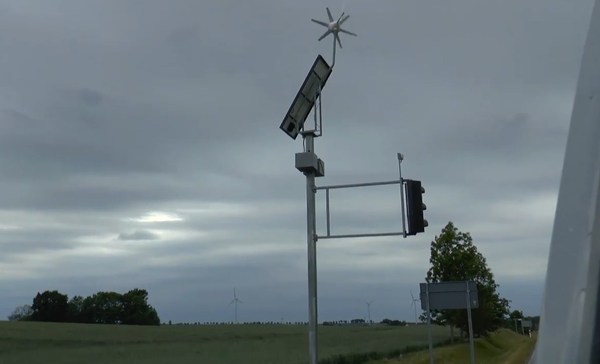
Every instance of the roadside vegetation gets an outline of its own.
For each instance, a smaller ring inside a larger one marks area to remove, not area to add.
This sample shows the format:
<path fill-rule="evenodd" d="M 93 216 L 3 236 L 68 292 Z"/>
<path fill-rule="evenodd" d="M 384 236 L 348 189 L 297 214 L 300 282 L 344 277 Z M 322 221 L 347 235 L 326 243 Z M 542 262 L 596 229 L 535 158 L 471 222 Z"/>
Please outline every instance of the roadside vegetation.
<path fill-rule="evenodd" d="M 536 338 L 535 336 L 531 338 L 526 335 L 521 335 L 506 329 L 501 329 L 486 337 L 477 339 L 475 346 L 477 363 L 494 364 L 527 364 L 534 349 Z M 464 364 L 470 362 L 470 355 L 468 342 L 460 344 L 438 348 L 434 350 L 435 364 Z M 369 361 L 364 363 L 373 364 L 429 364 L 430 361 L 428 349 L 423 351 L 390 357 L 386 359 Z"/>

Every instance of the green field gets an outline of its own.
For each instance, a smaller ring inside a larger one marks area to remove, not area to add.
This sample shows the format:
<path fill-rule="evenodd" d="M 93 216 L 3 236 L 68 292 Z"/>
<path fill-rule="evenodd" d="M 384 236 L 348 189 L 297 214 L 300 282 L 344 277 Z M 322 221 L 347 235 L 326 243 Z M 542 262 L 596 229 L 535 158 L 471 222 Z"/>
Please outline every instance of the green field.
<path fill-rule="evenodd" d="M 200 326 L 167 325 L 159 326 L 131 326 L 25 322 L 0 322 L 0 364 L 70 363 L 103 364 L 148 363 L 208 364 L 212 363 L 281 364 L 307 363 L 307 326 L 267 325 L 234 325 Z M 374 325 L 370 326 L 327 326 L 319 328 L 320 358 L 325 359 L 334 355 L 374 351 L 387 352 L 408 346 L 423 345 L 427 344 L 427 331 L 425 326 L 394 327 Z M 434 326 L 434 339 L 440 342 L 449 338 L 449 329 Z"/>

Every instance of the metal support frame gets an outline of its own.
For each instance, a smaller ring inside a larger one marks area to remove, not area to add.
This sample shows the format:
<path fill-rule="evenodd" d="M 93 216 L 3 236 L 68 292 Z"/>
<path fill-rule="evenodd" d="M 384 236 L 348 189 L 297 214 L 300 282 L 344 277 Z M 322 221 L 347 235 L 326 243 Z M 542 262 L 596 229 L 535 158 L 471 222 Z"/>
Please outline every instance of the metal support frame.
<path fill-rule="evenodd" d="M 320 83 L 319 86 L 317 96 L 314 105 L 314 129 L 311 131 L 303 131 L 303 133 L 307 133 L 314 132 L 313 136 L 318 137 L 322 136 L 322 89 Z"/>
<path fill-rule="evenodd" d="M 400 178 L 397 180 L 378 182 L 359 183 L 324 186 L 317 187 L 315 183 L 316 172 L 311 170 L 303 172 L 306 177 L 307 219 L 307 246 L 308 268 L 308 298 L 309 320 L 309 358 L 311 364 L 318 364 L 318 316 L 317 271 L 317 240 L 322 239 L 347 238 L 368 237 L 401 236 L 406 237 L 404 205 L 404 194 L 403 185 L 404 181 L 401 174 L 401 164 L 403 157 L 399 152 L 398 157 Z M 332 235 L 331 232 L 330 209 L 330 190 L 335 189 L 388 185 L 392 185 L 397 183 L 400 187 L 403 231 L 397 232 Z M 325 190 L 326 196 L 326 205 L 327 235 L 323 236 L 318 236 L 316 230 L 316 194 L 318 190 Z M 322 129 L 316 127 L 317 115 L 315 111 L 315 129 L 302 132 L 304 148 L 304 152 L 310 153 L 314 153 L 314 138 L 321 135 Z"/>
<path fill-rule="evenodd" d="M 345 184 L 322 186 L 315 186 L 315 191 L 321 190 L 325 190 L 326 194 L 326 235 L 322 236 L 318 236 L 318 239 L 356 238 L 367 237 L 402 236 L 405 238 L 407 237 L 406 226 L 404 186 L 404 182 L 402 175 L 401 165 L 403 158 L 402 154 L 398 152 L 399 178 L 400 179 L 388 181 Z M 402 223 L 402 232 L 396 232 L 374 233 L 356 234 L 344 234 L 332 235 L 331 232 L 330 205 L 330 190 L 363 187 L 380 186 L 398 184 L 400 188 Z"/>
<path fill-rule="evenodd" d="M 406 230 L 406 224 L 405 203 L 405 195 L 403 187 L 404 185 L 404 181 L 402 177 L 402 170 L 401 165 L 404 158 L 403 154 L 399 153 L 397 153 L 398 162 L 399 174 L 400 184 L 401 206 L 402 219 L 403 237 L 405 238 L 407 237 Z"/>

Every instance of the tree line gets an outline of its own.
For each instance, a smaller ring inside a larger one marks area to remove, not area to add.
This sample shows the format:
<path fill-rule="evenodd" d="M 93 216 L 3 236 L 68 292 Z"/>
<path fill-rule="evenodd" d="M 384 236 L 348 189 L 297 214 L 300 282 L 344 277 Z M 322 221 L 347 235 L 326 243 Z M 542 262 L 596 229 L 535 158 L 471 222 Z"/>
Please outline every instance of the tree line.
<path fill-rule="evenodd" d="M 115 292 L 98 292 L 88 297 L 74 296 L 69 301 L 68 296 L 55 290 L 51 291 L 38 292 L 34 298 L 31 306 L 27 305 L 17 307 L 9 317 L 10 321 L 31 321 L 109 324 L 140 325 L 160 325 L 160 320 L 156 310 L 148 302 L 148 291 L 136 288 L 123 294 Z"/>

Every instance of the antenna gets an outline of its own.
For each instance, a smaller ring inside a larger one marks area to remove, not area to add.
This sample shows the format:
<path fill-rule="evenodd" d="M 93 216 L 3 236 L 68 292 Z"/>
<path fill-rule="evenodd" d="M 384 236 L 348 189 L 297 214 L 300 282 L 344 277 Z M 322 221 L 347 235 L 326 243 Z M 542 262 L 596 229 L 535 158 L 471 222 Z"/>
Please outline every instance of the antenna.
<path fill-rule="evenodd" d="M 235 323 L 238 324 L 238 303 L 243 303 L 243 301 L 242 301 L 237 298 L 235 286 L 233 289 L 233 300 L 229 303 L 231 304 L 229 305 L 234 304 L 235 310 Z"/>
<path fill-rule="evenodd" d="M 414 307 L 415 321 L 415 325 L 419 324 L 418 323 L 417 313 L 417 309 L 416 302 L 420 301 L 420 299 L 419 298 L 415 298 L 412 292 L 412 290 L 410 290 L 410 294 L 412 299 L 411 306 L 412 307 Z"/>

